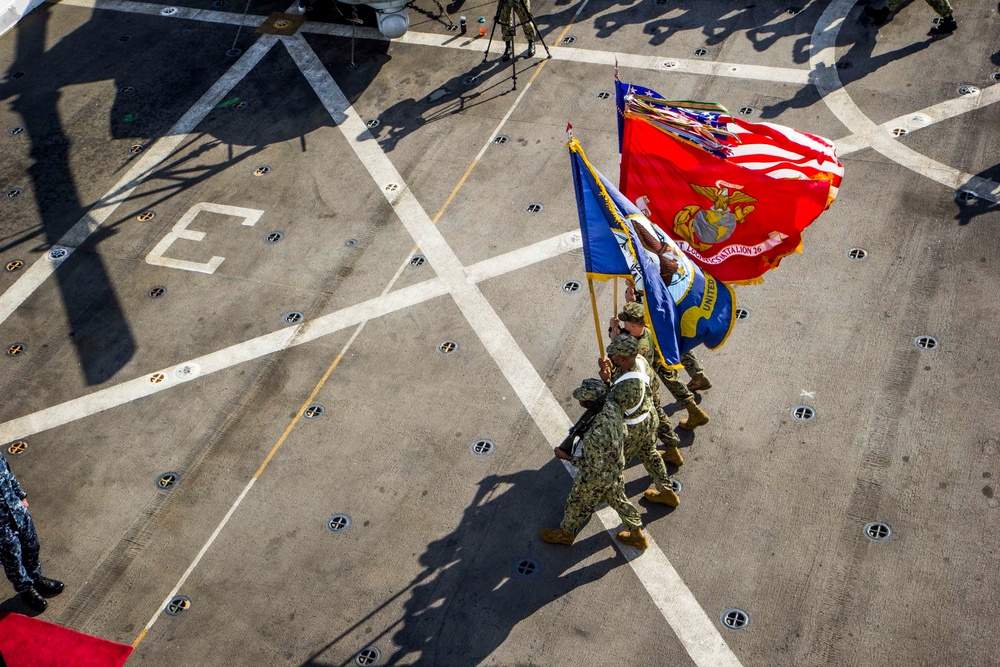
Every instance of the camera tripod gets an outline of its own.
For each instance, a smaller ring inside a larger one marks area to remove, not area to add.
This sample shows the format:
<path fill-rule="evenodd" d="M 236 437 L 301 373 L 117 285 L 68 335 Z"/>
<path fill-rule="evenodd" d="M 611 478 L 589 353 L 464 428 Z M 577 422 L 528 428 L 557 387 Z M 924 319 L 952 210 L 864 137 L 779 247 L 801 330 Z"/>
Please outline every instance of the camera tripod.
<path fill-rule="evenodd" d="M 528 23 L 534 28 L 536 38 L 542 45 L 545 50 L 547 59 L 552 57 L 547 45 L 542 37 L 532 14 L 527 8 L 525 0 L 498 0 L 497 7 L 489 40 L 485 49 L 483 63 L 487 60 L 497 26 L 501 24 L 501 31 L 509 29 L 511 40 L 510 44 L 513 49 L 513 40 L 517 27 L 522 26 Z M 510 3 L 510 25 L 502 25 L 500 16 L 505 3 Z M 511 52 L 511 60 L 513 89 L 517 89 L 517 72 L 516 65 L 517 59 Z M 520 16 L 528 17 L 526 22 L 517 20 Z"/>

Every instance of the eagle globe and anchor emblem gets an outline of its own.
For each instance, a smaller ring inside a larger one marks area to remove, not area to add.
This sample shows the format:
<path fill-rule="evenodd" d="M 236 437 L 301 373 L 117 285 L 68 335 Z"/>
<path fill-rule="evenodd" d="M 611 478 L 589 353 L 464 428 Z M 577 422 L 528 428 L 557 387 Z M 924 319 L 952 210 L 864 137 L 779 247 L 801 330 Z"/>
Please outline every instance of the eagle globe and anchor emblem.
<path fill-rule="evenodd" d="M 689 183 L 690 188 L 713 203 L 707 209 L 695 204 L 685 206 L 674 216 L 674 233 L 700 252 L 707 250 L 713 245 L 727 240 L 735 230 L 738 224 L 743 223 L 755 207 L 750 205 L 758 200 L 740 191 L 743 186 L 717 179 L 714 187 Z"/>

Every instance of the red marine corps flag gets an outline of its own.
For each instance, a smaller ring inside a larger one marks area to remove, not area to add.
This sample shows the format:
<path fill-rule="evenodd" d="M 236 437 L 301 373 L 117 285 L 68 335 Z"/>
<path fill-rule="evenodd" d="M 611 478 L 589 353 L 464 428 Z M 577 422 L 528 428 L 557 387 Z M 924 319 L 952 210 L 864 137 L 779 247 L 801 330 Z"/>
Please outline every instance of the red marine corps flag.
<path fill-rule="evenodd" d="M 733 117 L 721 106 L 708 103 L 664 101 L 653 91 L 618 82 L 623 127 L 620 190 L 651 220 L 671 236 L 693 261 L 725 283 L 756 283 L 786 255 L 801 251 L 802 231 L 832 204 L 844 172 L 831 141 L 770 123 L 750 123 Z"/>

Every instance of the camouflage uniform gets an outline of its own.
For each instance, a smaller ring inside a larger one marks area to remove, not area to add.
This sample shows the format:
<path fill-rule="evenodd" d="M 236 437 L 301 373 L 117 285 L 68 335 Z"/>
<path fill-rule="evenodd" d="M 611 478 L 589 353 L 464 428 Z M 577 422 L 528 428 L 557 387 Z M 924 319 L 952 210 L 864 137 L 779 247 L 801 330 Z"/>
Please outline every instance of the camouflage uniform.
<path fill-rule="evenodd" d="M 927 2 L 934 11 L 943 18 L 947 18 L 953 15 L 953 10 L 948 0 L 927 0 Z M 892 13 L 896 12 L 900 8 L 910 0 L 888 0 L 884 7 Z"/>
<path fill-rule="evenodd" d="M 663 460 L 656 450 L 656 436 L 660 424 L 649 388 L 655 376 L 642 355 L 636 357 L 636 365 L 628 372 L 616 367 L 612 371 L 612 385 L 608 401 L 617 403 L 623 410 L 627 427 L 624 443 L 624 460 L 626 464 L 635 457 L 639 458 L 659 491 L 671 490 L 668 474 Z M 645 376 L 645 380 L 641 378 L 633 375 Z"/>
<path fill-rule="evenodd" d="M 656 434 L 660 441 L 670 447 L 679 445 L 680 439 L 673 430 L 668 416 L 663 409 L 659 393 L 659 387 L 660 383 L 657 377 L 657 371 L 651 374 L 651 381 L 650 385 L 653 404 L 659 423 Z M 656 369 L 662 365 L 656 359 L 649 330 L 647 327 L 638 339 L 639 345 L 639 355 L 645 359 L 651 369 Z"/>
<path fill-rule="evenodd" d="M 638 510 L 626 497 L 623 477 L 624 463 L 622 444 L 624 429 L 621 410 L 615 402 L 608 400 L 582 438 L 582 456 L 572 458 L 571 464 L 581 469 L 573 484 L 560 528 L 575 534 L 587 521 L 599 503 L 605 501 L 617 512 L 627 529 L 634 530 L 641 528 L 641 518 Z"/>
<path fill-rule="evenodd" d="M 499 18 L 504 40 L 508 45 L 512 44 L 516 30 L 512 23 L 512 13 L 516 13 L 518 21 L 521 25 L 525 38 L 530 41 L 534 41 L 538 38 L 530 13 L 530 0 L 500 0 Z"/>
<path fill-rule="evenodd" d="M 26 495 L 15 477 L 2 453 L 0 453 L 0 561 L 7 577 L 18 594 L 27 591 L 41 575 L 41 569 L 39 561 L 39 544 L 35 528 L 27 508 L 22 502 Z"/>

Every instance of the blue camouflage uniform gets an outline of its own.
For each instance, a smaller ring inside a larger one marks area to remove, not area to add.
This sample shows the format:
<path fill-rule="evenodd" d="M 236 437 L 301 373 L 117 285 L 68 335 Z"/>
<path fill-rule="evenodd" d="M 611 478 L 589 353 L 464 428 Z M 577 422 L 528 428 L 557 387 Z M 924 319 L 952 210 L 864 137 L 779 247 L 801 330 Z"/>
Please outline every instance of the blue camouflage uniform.
<path fill-rule="evenodd" d="M 6 576 L 13 585 L 16 592 L 20 593 L 29 589 L 41 575 L 39 559 L 39 544 L 35 528 L 27 508 L 22 502 L 26 495 L 15 477 L 2 453 L 0 453 L 0 559 Z"/>

